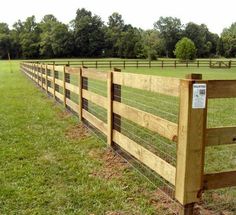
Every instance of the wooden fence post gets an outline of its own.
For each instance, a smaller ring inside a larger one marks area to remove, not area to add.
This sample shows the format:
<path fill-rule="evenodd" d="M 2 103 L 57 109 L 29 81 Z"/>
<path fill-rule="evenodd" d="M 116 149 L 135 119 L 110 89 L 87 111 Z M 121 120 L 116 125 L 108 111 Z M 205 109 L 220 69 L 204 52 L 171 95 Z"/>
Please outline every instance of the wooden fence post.
<path fill-rule="evenodd" d="M 82 91 L 83 86 L 82 77 L 82 68 L 80 68 L 79 72 L 78 76 L 79 74 L 78 81 L 79 92 L 79 96 L 78 100 L 79 98 L 78 104 L 79 102 L 79 117 L 82 122 L 82 112 L 83 106 L 82 102 L 83 104 Z"/>
<path fill-rule="evenodd" d="M 192 215 L 194 203 L 198 202 L 200 199 L 203 186 L 204 164 L 205 142 L 206 128 L 207 106 L 207 81 L 196 80 L 203 78 L 198 74 L 193 74 L 188 76 L 189 80 L 181 80 L 180 87 L 180 101 L 179 124 L 178 135 L 177 156 L 176 179 L 176 188 L 175 197 L 180 203 L 183 207 L 183 209 L 181 212 L 182 215 Z M 206 88 L 205 92 L 201 91 L 198 92 L 203 95 L 205 93 L 206 98 L 205 103 L 205 107 L 204 105 L 200 108 L 193 107 L 193 98 L 194 92 L 193 87 L 199 87 L 199 85 L 193 85 L 198 83 L 205 84 Z"/>
<path fill-rule="evenodd" d="M 54 90 L 54 94 L 55 96 L 55 92 L 59 92 L 59 85 L 57 85 L 55 79 L 59 79 L 59 72 L 55 70 L 55 64 L 56 66 L 55 61 L 53 67 L 54 65 L 54 83 L 55 85 Z M 56 95 L 55 98 L 56 100 Z"/>
<path fill-rule="evenodd" d="M 68 91 L 66 88 L 66 83 L 70 83 L 70 74 L 65 72 L 65 74 L 64 72 L 65 76 L 65 94 L 66 98 L 70 99 L 71 98 L 71 94 L 69 89 Z M 69 66 L 69 64 L 65 65 L 68 66 Z M 65 67 L 64 66 L 64 71 L 65 71 Z M 68 109 L 68 106 L 67 107 Z"/>
<path fill-rule="evenodd" d="M 80 76 L 82 77 L 81 90 L 81 96 L 83 96 L 82 93 L 83 89 L 88 90 L 88 78 L 86 77 Z M 89 109 L 89 105 L 88 100 L 82 97 L 82 104 L 81 106 L 83 110 L 84 108 L 87 112 Z M 83 118 L 82 114 L 81 112 L 82 119 L 81 117 L 82 121 L 84 121 Z M 87 69 L 87 67 L 83 66 L 84 69 Z M 82 113 L 82 110 L 81 111 Z"/>
<path fill-rule="evenodd" d="M 41 87 L 43 90 L 43 65 L 41 63 L 40 67 L 41 77 Z"/>
<path fill-rule="evenodd" d="M 36 73 L 37 75 L 36 74 L 37 78 L 37 83 L 39 86 L 39 64 L 37 62 L 36 67 Z"/>
<path fill-rule="evenodd" d="M 55 63 L 53 63 L 52 77 L 53 91 L 53 98 L 56 99 L 55 92 L 56 85 L 55 82 Z"/>
<path fill-rule="evenodd" d="M 121 102 L 121 85 L 115 84 L 113 84 L 113 98 L 112 100 L 119 102 Z M 117 114 L 113 113 L 112 115 L 113 119 L 113 129 L 114 129 L 120 132 L 121 130 L 121 116 Z M 116 72 L 121 72 L 121 70 L 116 68 L 114 68 L 113 71 Z"/>
<path fill-rule="evenodd" d="M 63 102 L 65 109 L 66 107 L 66 79 L 65 66 L 63 66 Z"/>
<path fill-rule="evenodd" d="M 107 75 L 107 144 L 111 146 L 112 144 L 112 140 L 113 140 L 112 136 L 113 130 L 113 74 L 112 72 L 108 72 Z"/>
<path fill-rule="evenodd" d="M 48 93 L 48 66 L 46 63 L 45 68 L 45 81 L 46 93 Z"/>

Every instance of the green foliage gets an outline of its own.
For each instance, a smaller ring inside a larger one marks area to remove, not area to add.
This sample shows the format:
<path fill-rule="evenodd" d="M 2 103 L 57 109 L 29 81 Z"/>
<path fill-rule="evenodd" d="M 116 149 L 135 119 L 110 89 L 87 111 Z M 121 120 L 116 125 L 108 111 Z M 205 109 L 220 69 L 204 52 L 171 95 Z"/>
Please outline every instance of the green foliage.
<path fill-rule="evenodd" d="M 226 57 L 236 57 L 236 22 L 229 27 L 230 28 L 225 28 L 223 31 L 222 35 L 221 35 L 224 51 Z"/>
<path fill-rule="evenodd" d="M 95 15 L 94 15 L 89 11 L 88 11 L 83 8 L 84 9 L 78 9 L 76 15 L 76 17 L 72 24 L 73 25 L 73 29 L 75 45 L 75 55 L 77 56 L 86 57 L 90 57 L 101 56 L 102 54 L 105 41 L 104 38 L 104 24 L 99 16 Z"/>
<path fill-rule="evenodd" d="M 46 58 L 61 57 L 65 56 L 69 57 L 73 51 L 73 40 L 72 35 L 69 31 L 68 26 L 60 22 L 52 15 L 46 15 L 41 22 L 40 25 L 41 32 L 40 37 L 40 54 L 41 56 Z"/>
<path fill-rule="evenodd" d="M 10 41 L 10 37 L 9 33 L 10 31 L 7 24 L 5 23 L 0 23 L 0 59 L 2 59 L 7 58 L 8 54 L 10 51 L 11 45 Z"/>
<path fill-rule="evenodd" d="M 174 53 L 176 57 L 182 60 L 191 60 L 195 59 L 196 55 L 196 48 L 194 42 L 188 38 L 185 37 L 178 41 L 175 47 L 175 49 Z"/>
<path fill-rule="evenodd" d="M 155 30 L 148 30 L 143 33 L 144 55 L 145 57 L 146 58 L 150 60 L 156 60 L 158 56 L 162 56 L 164 53 L 163 41 L 160 37 L 160 35 L 159 31 Z"/>
<path fill-rule="evenodd" d="M 25 58 L 36 58 L 39 56 L 40 38 L 40 29 L 38 25 L 35 20 L 35 17 L 33 16 L 29 17 L 28 17 L 25 22 L 21 23 L 19 23 L 20 27 L 19 38 L 20 36 L 20 43 L 22 50 L 22 56 Z"/>
<path fill-rule="evenodd" d="M 191 22 L 186 25 L 186 27 L 184 33 L 185 36 L 193 41 L 196 46 L 197 50 L 197 56 L 200 57 L 204 58 L 205 57 L 211 57 L 211 56 L 216 54 L 216 50 L 219 37 L 219 36 L 210 32 L 209 31 L 206 25 L 203 24 L 199 25 Z"/>
<path fill-rule="evenodd" d="M 154 28 L 160 31 L 160 35 L 163 41 L 165 49 L 166 56 L 169 57 L 173 57 L 173 52 L 175 45 L 182 35 L 182 29 L 183 27 L 181 23 L 180 19 L 175 18 L 171 17 L 160 17 L 160 19 L 155 23 L 154 24 Z"/>
<path fill-rule="evenodd" d="M 232 57 L 236 56 L 236 48 L 235 23 L 229 28 L 224 29 L 221 38 L 216 34 L 210 32 L 205 24 L 199 25 L 191 22 L 184 26 L 178 18 L 170 17 L 160 17 L 158 21 L 154 23 L 154 28 L 149 30 L 142 30 L 124 22 L 122 15 L 116 12 L 110 15 L 106 24 L 102 21 L 100 17 L 83 8 L 77 10 L 75 19 L 71 21 L 68 26 L 58 21 L 56 17 L 50 14 L 44 16 L 40 23 L 36 23 L 34 16 L 28 18 L 24 21 L 18 20 L 10 31 L 6 23 L 0 23 L 0 58 L 7 58 L 8 52 L 10 53 L 12 58 L 46 58 L 69 57 L 108 57 L 131 58 L 146 58 L 150 60 L 154 60 L 158 57 L 174 57 L 174 53 L 175 45 L 181 38 L 186 37 L 193 41 L 197 50 L 196 57 L 201 58 L 208 58 L 217 56 Z"/>

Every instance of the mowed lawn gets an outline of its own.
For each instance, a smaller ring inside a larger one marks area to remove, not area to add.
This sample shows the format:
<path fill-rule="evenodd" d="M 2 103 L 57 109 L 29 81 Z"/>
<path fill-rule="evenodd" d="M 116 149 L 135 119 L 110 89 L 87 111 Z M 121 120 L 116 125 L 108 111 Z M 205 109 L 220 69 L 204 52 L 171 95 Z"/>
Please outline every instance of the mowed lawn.
<path fill-rule="evenodd" d="M 13 62 L 10 68 L 9 62 L 3 61 L 0 64 L 0 149 L 0 214 L 120 214 L 164 214 L 165 207 L 156 206 L 155 188 L 121 159 L 109 152 L 104 144 L 87 132 L 85 128 L 78 124 L 78 119 L 65 111 L 46 96 L 40 89 L 35 87 L 32 82 L 19 72 L 19 62 Z"/>

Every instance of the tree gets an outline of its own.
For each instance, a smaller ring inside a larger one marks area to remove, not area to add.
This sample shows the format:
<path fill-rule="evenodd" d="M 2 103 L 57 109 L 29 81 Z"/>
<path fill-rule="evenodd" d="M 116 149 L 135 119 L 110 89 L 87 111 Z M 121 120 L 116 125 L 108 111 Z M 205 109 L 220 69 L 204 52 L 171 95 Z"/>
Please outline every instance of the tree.
<path fill-rule="evenodd" d="M 93 14 L 89 11 L 88 11 L 83 8 L 84 9 L 78 9 L 77 11 L 75 20 L 73 20 L 72 25 L 74 31 L 75 53 L 76 56 L 85 57 L 97 57 L 102 55 L 104 48 L 104 25 L 100 17 L 96 15 L 91 15 Z"/>
<path fill-rule="evenodd" d="M 196 54 L 196 48 L 194 42 L 188 38 L 185 37 L 178 41 L 175 47 L 175 49 L 174 53 L 176 56 L 178 58 L 182 60 L 193 60 L 195 58 Z"/>
<path fill-rule="evenodd" d="M 125 24 L 124 29 L 121 34 L 119 39 L 116 44 L 118 48 L 118 56 L 124 58 L 137 58 L 140 54 L 140 46 L 139 42 L 141 39 L 141 35 L 138 29 L 133 27 L 130 25 L 126 25 Z"/>
<path fill-rule="evenodd" d="M 236 22 L 229 27 L 230 28 L 225 28 L 222 33 L 221 36 L 222 41 L 224 49 L 225 56 L 228 57 L 236 57 Z"/>
<path fill-rule="evenodd" d="M 8 54 L 10 51 L 11 46 L 9 33 L 10 31 L 8 25 L 5 23 L 0 23 L 0 59 L 4 59 L 8 57 Z"/>
<path fill-rule="evenodd" d="M 53 26 L 52 30 L 51 39 L 53 41 L 52 44 L 52 49 L 54 56 L 59 57 L 68 57 L 72 56 L 73 50 L 74 49 L 73 38 L 72 33 L 69 31 L 68 26 L 62 23 L 57 23 Z"/>
<path fill-rule="evenodd" d="M 197 50 L 197 56 L 200 57 L 211 57 L 212 55 L 216 55 L 216 52 L 218 40 L 219 38 L 217 34 L 210 33 L 206 25 L 203 24 L 199 25 L 191 22 L 187 24 L 185 29 L 184 32 L 184 36 L 192 40 L 196 46 Z"/>
<path fill-rule="evenodd" d="M 166 55 L 167 57 L 171 57 L 173 56 L 173 52 L 175 45 L 182 35 L 182 25 L 180 19 L 171 17 L 160 17 L 160 19 L 155 23 L 154 24 L 154 28 L 160 31 L 160 35 L 163 41 Z"/>
<path fill-rule="evenodd" d="M 15 30 L 19 30 L 20 34 L 19 35 L 21 48 L 22 50 L 22 56 L 25 58 L 37 58 L 39 57 L 40 37 L 40 29 L 38 25 L 35 20 L 35 16 L 30 16 L 32 17 L 28 17 L 25 22 L 21 23 L 20 21 L 19 24 L 14 24 L 16 25 L 14 26 L 19 28 Z"/>
<path fill-rule="evenodd" d="M 45 58 L 61 57 L 65 56 L 66 57 L 71 56 L 71 55 L 73 51 L 73 42 L 72 35 L 69 31 L 68 26 L 60 22 L 52 15 L 45 15 L 39 25 L 40 29 L 41 29 L 40 40 L 40 55 Z"/>
<path fill-rule="evenodd" d="M 106 32 L 105 36 L 106 44 L 105 56 L 116 57 L 121 57 L 121 51 L 119 50 L 123 49 L 120 47 L 122 43 L 121 41 L 122 41 L 121 37 L 123 36 L 124 38 L 124 31 L 125 25 L 121 15 L 115 12 L 110 16 L 108 18 L 108 27 L 107 27 L 105 32 Z"/>
<path fill-rule="evenodd" d="M 147 58 L 150 60 L 156 60 L 158 56 L 160 56 L 164 54 L 164 50 L 162 38 L 161 40 L 159 31 L 155 30 L 148 30 L 143 33 L 143 43 L 144 47 L 143 51 L 145 58 Z"/>

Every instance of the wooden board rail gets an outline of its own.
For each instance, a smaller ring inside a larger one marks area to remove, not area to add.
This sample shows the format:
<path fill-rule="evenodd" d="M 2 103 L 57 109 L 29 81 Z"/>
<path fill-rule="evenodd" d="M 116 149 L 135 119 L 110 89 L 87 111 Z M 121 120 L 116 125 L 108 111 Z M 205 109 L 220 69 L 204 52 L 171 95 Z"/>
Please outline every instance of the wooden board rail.
<path fill-rule="evenodd" d="M 160 175 L 172 184 L 175 185 L 175 176 L 176 168 L 171 165 L 170 164 L 151 152 L 142 146 L 115 130 L 113 130 L 113 141 L 116 143 L 136 158 L 142 162 Z"/>
<path fill-rule="evenodd" d="M 89 69 L 87 69 L 83 68 L 82 71 L 82 76 L 84 77 L 93 79 L 102 81 L 106 81 L 107 79 L 107 73 L 105 72 L 99 72 L 95 70 Z"/>
<path fill-rule="evenodd" d="M 83 109 L 82 112 L 82 117 L 83 117 L 87 120 L 94 126 L 98 129 L 103 133 L 106 135 L 107 135 L 107 124 L 105 123 L 101 120 L 94 116 L 94 115 Z"/>
<path fill-rule="evenodd" d="M 199 201 L 203 191 L 228 187 L 236 186 L 236 171 L 212 173 L 205 173 L 204 168 L 205 148 L 219 145 L 236 144 L 236 127 L 229 127 L 207 128 L 207 121 L 208 99 L 236 98 L 236 80 L 202 80 L 200 74 L 193 74 L 181 80 L 176 78 L 162 77 L 129 73 L 124 73 L 117 69 L 113 71 L 103 72 L 88 68 L 69 67 L 64 65 L 55 65 L 41 64 L 37 62 L 21 63 L 20 69 L 39 86 L 63 104 L 67 108 L 78 114 L 80 118 L 83 122 L 87 121 L 107 137 L 107 144 L 112 147 L 115 143 L 138 160 L 155 172 L 168 182 L 175 186 L 175 198 L 183 207 L 182 215 L 192 215 L 193 207 L 194 203 Z M 144 91 L 152 92 L 159 96 L 165 95 L 167 98 L 171 97 L 178 97 L 180 102 L 179 111 L 179 123 L 173 123 L 163 118 L 139 109 L 139 108 L 125 104 L 122 100 L 122 86 L 126 91 L 128 87 Z M 173 166 L 164 159 L 122 133 L 122 118 L 128 120 L 141 127 L 157 134 L 173 142 L 177 143 L 177 166 Z M 193 108 L 193 85 L 198 83 L 206 85 L 206 105 L 202 108 Z M 89 90 L 89 79 L 101 81 L 106 85 L 106 96 L 103 96 Z M 103 121 L 90 112 L 89 101 L 103 108 L 107 111 L 107 119 Z M 77 84 L 70 83 L 72 76 L 76 76 Z M 74 102 L 70 93 L 80 102 Z M 169 63 L 162 61 L 163 66 Z M 134 62 L 138 65 L 142 62 Z"/>
<path fill-rule="evenodd" d="M 100 105 L 99 106 L 104 108 L 107 109 L 107 98 L 105 97 L 92 92 L 84 89 L 82 89 L 82 97 L 96 104 L 96 105 Z"/>
<path fill-rule="evenodd" d="M 209 80 L 208 83 L 208 98 L 212 99 L 213 98 L 236 98 L 236 89 L 235 84 L 236 86 L 236 80 Z"/>
<path fill-rule="evenodd" d="M 204 175 L 204 188 L 207 190 L 218 189 L 227 187 L 231 187 L 236 186 L 236 171 L 230 171 L 228 172 L 224 172 L 212 173 Z"/>
<path fill-rule="evenodd" d="M 224 145 L 231 144 L 236 144 L 236 127 L 223 127 L 219 128 L 208 128 L 206 131 L 206 146 Z"/>
<path fill-rule="evenodd" d="M 177 124 L 171 122 L 154 115 L 130 106 L 125 104 L 114 101 L 113 102 L 113 112 L 139 125 L 152 131 L 156 132 L 162 136 L 168 138 L 168 139 L 173 141 L 177 141 L 177 132 L 178 128 Z"/>
<path fill-rule="evenodd" d="M 135 88 L 147 91 L 154 92 L 167 95 L 174 96 L 179 96 L 179 88 L 180 80 L 176 78 L 161 77 L 155 76 L 137 74 L 113 72 L 113 83 L 133 88 Z"/>
<path fill-rule="evenodd" d="M 25 61 L 25 63 L 38 63 L 52 65 L 69 65 L 73 67 L 79 66 L 86 66 L 90 68 L 108 68 L 112 69 L 113 67 L 126 68 L 153 68 L 157 67 L 162 68 L 181 68 L 185 67 L 190 68 L 188 67 L 195 68 L 202 68 L 206 67 L 211 68 L 225 68 L 230 69 L 228 68 L 236 67 L 236 62 L 235 60 L 231 60 L 223 59 L 225 60 L 213 59 L 208 59 L 206 60 L 200 59 L 192 61 L 192 60 L 183 61 L 176 59 L 163 59 L 152 61 L 150 61 L 145 59 L 127 60 L 106 60 L 101 59 L 99 60 L 73 60 L 69 61 L 61 60 L 52 60 L 50 61 L 46 60 L 42 60 L 35 62 L 29 61 Z"/>

